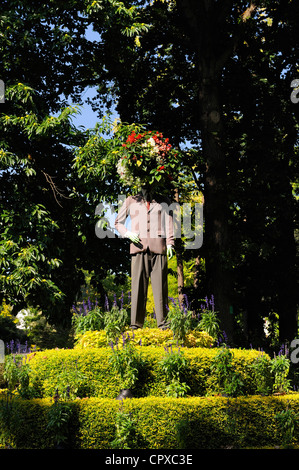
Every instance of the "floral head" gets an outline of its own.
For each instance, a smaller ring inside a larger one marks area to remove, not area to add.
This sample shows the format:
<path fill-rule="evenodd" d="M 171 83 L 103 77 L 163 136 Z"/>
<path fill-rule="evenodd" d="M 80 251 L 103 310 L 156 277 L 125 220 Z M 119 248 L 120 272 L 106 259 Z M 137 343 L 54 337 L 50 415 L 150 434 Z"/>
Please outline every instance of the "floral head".
<path fill-rule="evenodd" d="M 117 152 L 121 156 L 117 164 L 117 170 L 123 183 L 129 186 L 136 186 L 161 184 L 163 178 L 167 178 L 169 182 L 172 178 L 171 174 L 176 166 L 176 157 L 177 153 L 173 150 L 168 138 L 164 138 L 160 132 L 145 131 L 137 133 L 134 129 L 127 137 L 125 141 L 121 146 L 121 151 Z"/>

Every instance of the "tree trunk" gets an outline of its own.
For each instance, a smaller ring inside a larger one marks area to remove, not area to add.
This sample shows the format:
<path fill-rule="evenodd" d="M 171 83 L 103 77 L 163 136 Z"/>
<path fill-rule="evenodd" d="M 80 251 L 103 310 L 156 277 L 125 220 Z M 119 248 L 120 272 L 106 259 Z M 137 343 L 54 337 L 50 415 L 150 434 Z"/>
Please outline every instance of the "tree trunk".
<path fill-rule="evenodd" d="M 216 308 L 219 312 L 222 327 L 225 331 L 229 339 L 232 339 L 233 327 L 233 318 L 230 312 L 231 280 L 228 251 L 229 242 L 228 231 L 228 210 L 225 156 L 221 145 L 222 123 L 222 111 L 219 98 L 221 86 L 221 78 L 226 61 L 231 55 L 238 42 L 242 29 L 237 26 L 235 36 L 226 33 L 226 23 L 230 17 L 233 6 L 233 2 L 226 0 L 219 2 L 207 0 L 177 0 L 178 11 L 187 37 L 196 54 L 196 63 L 199 73 L 199 98 L 201 117 L 202 150 L 206 166 L 204 189 L 205 202 L 204 207 L 205 229 L 203 247 L 205 253 L 206 271 L 209 295 L 214 294 Z M 250 3 L 249 8 L 239 17 L 240 21 L 245 22 L 250 18 L 256 6 Z"/>
<path fill-rule="evenodd" d="M 176 238 L 175 241 L 175 248 L 176 252 L 177 264 L 178 293 L 179 303 L 182 305 L 184 299 L 184 295 L 183 291 L 184 287 L 184 276 L 183 265 L 182 246 L 182 242 L 181 238 Z M 179 202 L 179 194 L 177 188 L 175 191 L 175 200 L 178 204 Z"/>
<path fill-rule="evenodd" d="M 297 315 L 298 295 L 298 291 L 296 267 L 296 247 L 294 233 L 294 218 L 295 218 L 292 192 L 288 180 L 284 177 L 280 183 L 282 188 L 284 186 L 282 193 L 284 202 L 280 207 L 280 211 L 278 224 L 278 228 L 280 235 L 276 251 L 277 251 L 277 312 L 279 316 L 279 338 L 281 342 L 291 341 L 298 336 L 298 320 Z M 280 174 L 285 175 L 286 171 Z"/>
<path fill-rule="evenodd" d="M 231 278 L 229 264 L 228 209 L 226 175 L 225 157 L 221 148 L 222 123 L 219 96 L 220 83 L 215 71 L 210 67 L 212 60 L 208 65 L 202 64 L 202 74 L 200 94 L 202 141 L 202 147 L 206 168 L 204 188 L 205 203 L 204 208 L 205 230 L 204 237 L 206 270 L 208 295 L 215 295 L 215 307 L 218 312 L 222 328 L 230 340 L 232 339 L 233 327 L 233 318 L 230 312 Z"/>
<path fill-rule="evenodd" d="M 198 291 L 200 282 L 200 263 L 201 259 L 200 255 L 197 255 L 195 261 L 195 268 L 193 286 L 195 291 Z"/>

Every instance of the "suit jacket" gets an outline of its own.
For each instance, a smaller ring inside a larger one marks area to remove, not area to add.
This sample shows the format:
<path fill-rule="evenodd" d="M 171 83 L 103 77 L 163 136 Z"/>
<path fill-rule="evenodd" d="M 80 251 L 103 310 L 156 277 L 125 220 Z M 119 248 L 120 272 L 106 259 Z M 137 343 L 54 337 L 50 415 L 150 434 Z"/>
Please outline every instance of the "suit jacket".
<path fill-rule="evenodd" d="M 131 219 L 131 227 L 129 230 L 135 233 L 138 233 L 142 243 L 137 245 L 133 243 L 130 244 L 130 253 L 133 254 L 140 252 L 145 252 L 148 248 L 152 253 L 162 254 L 166 254 L 167 249 L 167 245 L 174 245 L 173 217 L 172 212 L 169 208 L 170 203 L 169 199 L 159 195 L 155 195 L 150 203 L 149 209 L 141 193 L 137 195 L 127 197 L 120 210 L 115 221 L 115 227 L 122 237 L 128 230 L 125 226 L 125 221 L 129 215 Z"/>

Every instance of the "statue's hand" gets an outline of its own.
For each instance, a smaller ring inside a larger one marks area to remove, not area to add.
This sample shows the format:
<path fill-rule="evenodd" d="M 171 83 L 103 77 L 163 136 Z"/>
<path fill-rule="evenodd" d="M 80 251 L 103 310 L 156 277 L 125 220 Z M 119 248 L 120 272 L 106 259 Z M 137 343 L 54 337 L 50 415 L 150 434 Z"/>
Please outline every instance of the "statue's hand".
<path fill-rule="evenodd" d="M 124 237 L 130 239 L 130 241 L 137 244 L 140 243 L 140 239 L 138 234 L 128 231 L 127 231 L 124 236 L 126 236 Z"/>
<path fill-rule="evenodd" d="M 172 245 L 167 245 L 167 256 L 169 260 L 173 257 L 173 250 Z"/>

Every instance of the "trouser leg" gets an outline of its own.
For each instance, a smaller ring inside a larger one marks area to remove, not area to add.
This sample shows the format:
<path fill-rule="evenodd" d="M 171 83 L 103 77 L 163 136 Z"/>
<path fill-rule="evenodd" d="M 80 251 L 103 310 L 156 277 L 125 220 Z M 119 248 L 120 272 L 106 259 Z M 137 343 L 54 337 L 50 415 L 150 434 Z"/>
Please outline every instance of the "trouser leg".
<path fill-rule="evenodd" d="M 167 277 L 168 273 L 167 262 L 167 256 L 162 254 L 152 254 L 151 261 L 151 280 L 154 300 L 155 306 L 155 310 L 157 322 L 157 327 L 164 327 L 167 314 L 168 296 L 168 281 Z"/>
<path fill-rule="evenodd" d="M 131 326 L 143 327 L 146 311 L 146 306 L 148 286 L 149 272 L 148 261 L 148 257 L 147 253 L 138 253 L 131 256 Z"/>

